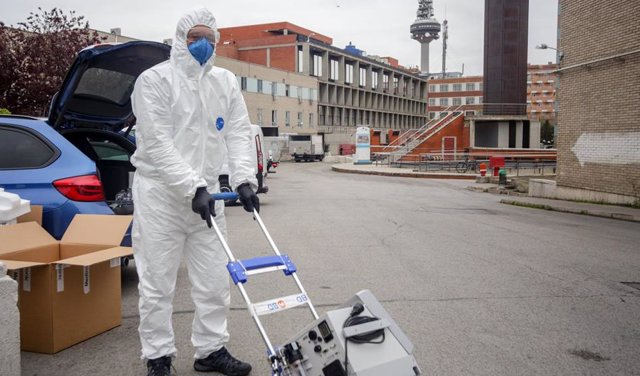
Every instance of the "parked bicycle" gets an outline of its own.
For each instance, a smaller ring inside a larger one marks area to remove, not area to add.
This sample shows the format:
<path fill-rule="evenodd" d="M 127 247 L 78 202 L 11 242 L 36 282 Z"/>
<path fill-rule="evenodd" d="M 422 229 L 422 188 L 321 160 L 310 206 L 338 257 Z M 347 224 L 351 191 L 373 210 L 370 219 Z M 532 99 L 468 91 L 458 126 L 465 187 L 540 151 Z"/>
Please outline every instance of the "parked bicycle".
<path fill-rule="evenodd" d="M 465 160 L 457 163 L 456 166 L 456 171 L 459 173 L 465 173 L 468 171 L 474 171 L 475 173 L 479 173 L 479 164 L 477 160 L 473 159 L 469 159 L 469 156 L 465 156 Z"/>

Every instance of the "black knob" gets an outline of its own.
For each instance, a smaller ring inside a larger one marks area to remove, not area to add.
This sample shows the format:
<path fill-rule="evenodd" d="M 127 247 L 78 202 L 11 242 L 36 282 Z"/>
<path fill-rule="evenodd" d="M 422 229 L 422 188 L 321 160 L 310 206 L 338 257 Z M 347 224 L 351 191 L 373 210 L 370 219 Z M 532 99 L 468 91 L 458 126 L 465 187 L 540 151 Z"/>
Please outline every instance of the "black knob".
<path fill-rule="evenodd" d="M 320 353 L 322 349 L 320 345 L 316 345 L 314 348 L 314 352 L 319 353 Z"/>
<path fill-rule="evenodd" d="M 315 332 L 317 331 L 311 330 L 310 330 L 308 334 L 309 339 L 313 341 L 315 341 L 318 337 L 317 333 Z"/>

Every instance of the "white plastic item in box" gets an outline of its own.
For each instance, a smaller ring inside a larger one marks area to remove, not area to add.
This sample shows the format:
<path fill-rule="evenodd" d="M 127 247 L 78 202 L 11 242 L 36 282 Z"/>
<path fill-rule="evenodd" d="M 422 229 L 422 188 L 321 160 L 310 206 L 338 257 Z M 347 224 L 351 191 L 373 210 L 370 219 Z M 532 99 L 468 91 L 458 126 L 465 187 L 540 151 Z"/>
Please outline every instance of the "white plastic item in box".
<path fill-rule="evenodd" d="M 6 192 L 0 188 L 0 224 L 6 224 L 15 223 L 16 218 L 26 213 L 30 212 L 30 201 L 22 199 L 17 195 L 12 193 Z"/>

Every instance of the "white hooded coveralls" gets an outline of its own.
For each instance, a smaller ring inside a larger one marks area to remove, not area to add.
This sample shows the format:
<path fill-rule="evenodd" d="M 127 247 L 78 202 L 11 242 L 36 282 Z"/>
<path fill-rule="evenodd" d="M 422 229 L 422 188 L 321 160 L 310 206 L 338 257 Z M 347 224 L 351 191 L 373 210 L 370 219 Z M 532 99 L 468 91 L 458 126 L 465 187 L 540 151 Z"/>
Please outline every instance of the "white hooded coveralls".
<path fill-rule="evenodd" d="M 139 332 L 142 348 L 142 358 L 153 359 L 176 354 L 172 324 L 172 304 L 179 265 L 184 254 L 192 289 L 191 294 L 195 307 L 191 338 L 196 358 L 203 358 L 222 347 L 228 340 L 226 316 L 230 302 L 229 279 L 226 267 L 227 257 L 215 233 L 190 207 L 197 187 L 206 187 L 210 193 L 219 192 L 218 177 L 227 150 L 232 188 L 248 182 L 255 191 L 257 186 L 251 153 L 250 124 L 246 106 L 234 75 L 229 71 L 213 66 L 213 56 L 203 67 L 191 56 L 186 43 L 187 32 L 195 25 L 206 25 L 217 33 L 216 20 L 207 9 L 198 9 L 184 15 L 179 21 L 170 59 L 147 70 L 138 77 L 132 96 L 133 111 L 137 119 L 136 130 L 137 149 L 131 160 L 136 170 L 132 192 L 135 205 L 132 239 L 136 266 L 139 278 L 139 305 L 140 319 Z M 216 204 L 216 222 L 225 235 L 224 204 L 220 200 Z"/>

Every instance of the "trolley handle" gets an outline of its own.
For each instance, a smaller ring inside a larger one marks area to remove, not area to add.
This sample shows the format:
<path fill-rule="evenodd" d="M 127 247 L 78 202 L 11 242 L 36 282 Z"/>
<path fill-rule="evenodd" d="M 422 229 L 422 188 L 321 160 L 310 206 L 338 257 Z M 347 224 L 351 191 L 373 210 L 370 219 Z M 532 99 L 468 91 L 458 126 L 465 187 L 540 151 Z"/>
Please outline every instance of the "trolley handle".
<path fill-rule="evenodd" d="M 222 192 L 218 193 L 215 193 L 210 196 L 215 200 L 237 200 L 238 198 L 238 194 L 234 192 Z"/>

